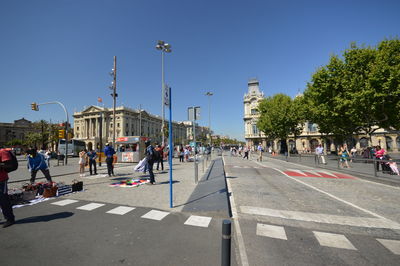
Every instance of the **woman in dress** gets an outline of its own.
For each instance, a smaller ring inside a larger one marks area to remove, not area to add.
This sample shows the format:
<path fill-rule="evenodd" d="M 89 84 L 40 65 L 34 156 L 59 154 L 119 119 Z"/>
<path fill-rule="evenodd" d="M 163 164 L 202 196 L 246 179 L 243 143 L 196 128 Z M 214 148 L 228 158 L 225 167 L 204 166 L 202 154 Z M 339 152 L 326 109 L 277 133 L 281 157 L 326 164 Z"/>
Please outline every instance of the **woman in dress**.
<path fill-rule="evenodd" d="M 85 148 L 84 150 L 82 150 L 79 154 L 79 159 L 80 175 L 81 177 L 85 176 L 84 171 L 85 173 L 85 167 L 87 160 L 87 152 Z"/>

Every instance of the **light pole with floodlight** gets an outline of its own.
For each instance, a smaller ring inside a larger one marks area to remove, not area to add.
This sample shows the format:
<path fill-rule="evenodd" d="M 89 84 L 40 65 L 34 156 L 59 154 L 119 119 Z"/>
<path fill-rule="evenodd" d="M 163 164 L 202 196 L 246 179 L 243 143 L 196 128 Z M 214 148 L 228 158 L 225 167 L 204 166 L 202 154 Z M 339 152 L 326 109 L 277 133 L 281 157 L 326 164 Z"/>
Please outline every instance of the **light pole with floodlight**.
<path fill-rule="evenodd" d="M 211 110 L 210 112 L 211 106 L 211 98 L 210 98 L 213 94 L 213 93 L 209 91 L 210 92 L 205 93 L 206 96 L 208 96 L 208 101 L 209 109 L 208 107 L 209 123 L 209 130 L 210 142 L 210 146 L 212 145 L 212 141 L 211 126 Z"/>
<path fill-rule="evenodd" d="M 161 51 L 161 64 L 162 70 L 161 68 L 162 76 L 162 91 L 161 95 L 162 95 L 161 99 L 162 109 L 162 123 L 161 127 L 162 141 L 162 146 L 164 146 L 164 126 L 165 114 L 164 101 L 165 89 L 164 70 L 164 52 L 169 53 L 173 50 L 171 50 L 171 45 L 163 41 L 159 40 L 156 46 L 156 49 Z"/>

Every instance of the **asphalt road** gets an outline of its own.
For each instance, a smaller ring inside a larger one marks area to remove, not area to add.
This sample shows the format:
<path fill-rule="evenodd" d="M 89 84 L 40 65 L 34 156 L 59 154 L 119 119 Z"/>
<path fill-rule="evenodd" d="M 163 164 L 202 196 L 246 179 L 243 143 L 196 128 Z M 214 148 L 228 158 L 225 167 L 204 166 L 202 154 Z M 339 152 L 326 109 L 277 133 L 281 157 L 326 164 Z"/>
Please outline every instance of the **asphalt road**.
<path fill-rule="evenodd" d="M 400 188 L 371 182 L 331 170 L 317 169 L 307 166 L 270 159 L 261 162 L 244 160 L 239 157 L 225 156 L 225 170 L 235 223 L 235 238 L 237 242 L 239 261 L 244 265 L 400 265 L 400 207 L 399 198 Z"/>

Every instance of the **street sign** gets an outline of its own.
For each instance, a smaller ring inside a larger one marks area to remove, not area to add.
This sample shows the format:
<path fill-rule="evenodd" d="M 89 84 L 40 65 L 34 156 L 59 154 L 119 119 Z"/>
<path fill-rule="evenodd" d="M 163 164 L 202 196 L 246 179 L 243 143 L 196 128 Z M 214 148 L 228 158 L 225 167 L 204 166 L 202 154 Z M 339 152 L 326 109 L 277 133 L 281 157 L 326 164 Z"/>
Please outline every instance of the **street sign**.
<path fill-rule="evenodd" d="M 191 121 L 199 120 L 200 118 L 200 107 L 189 107 L 188 110 L 188 120 Z"/>
<path fill-rule="evenodd" d="M 170 102 L 169 98 L 170 98 L 169 92 L 169 88 L 166 84 L 164 92 L 164 105 L 169 106 L 169 102 Z"/>

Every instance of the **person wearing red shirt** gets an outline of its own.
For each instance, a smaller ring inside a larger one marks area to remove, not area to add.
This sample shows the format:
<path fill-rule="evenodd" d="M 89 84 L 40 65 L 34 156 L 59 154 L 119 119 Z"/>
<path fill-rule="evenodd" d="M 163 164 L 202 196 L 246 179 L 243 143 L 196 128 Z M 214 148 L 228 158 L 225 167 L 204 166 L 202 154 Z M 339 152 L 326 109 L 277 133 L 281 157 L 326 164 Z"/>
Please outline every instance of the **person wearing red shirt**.
<path fill-rule="evenodd" d="M 8 195 L 8 191 L 7 182 L 9 177 L 7 171 L 5 170 L 5 166 L 4 162 L 6 162 L 10 160 L 12 160 L 11 156 L 8 151 L 4 150 L 5 149 L 0 149 L 0 207 L 2 211 L 3 215 L 6 220 L 7 221 L 3 224 L 3 228 L 10 226 L 15 223 L 15 217 L 13 213 L 11 202 Z"/>
<path fill-rule="evenodd" d="M 376 148 L 375 155 L 376 159 L 381 160 L 383 159 L 384 155 L 386 155 L 386 151 L 382 148 L 380 146 L 376 146 Z M 376 170 L 379 171 L 379 166 L 382 162 L 377 161 L 376 164 Z"/>

